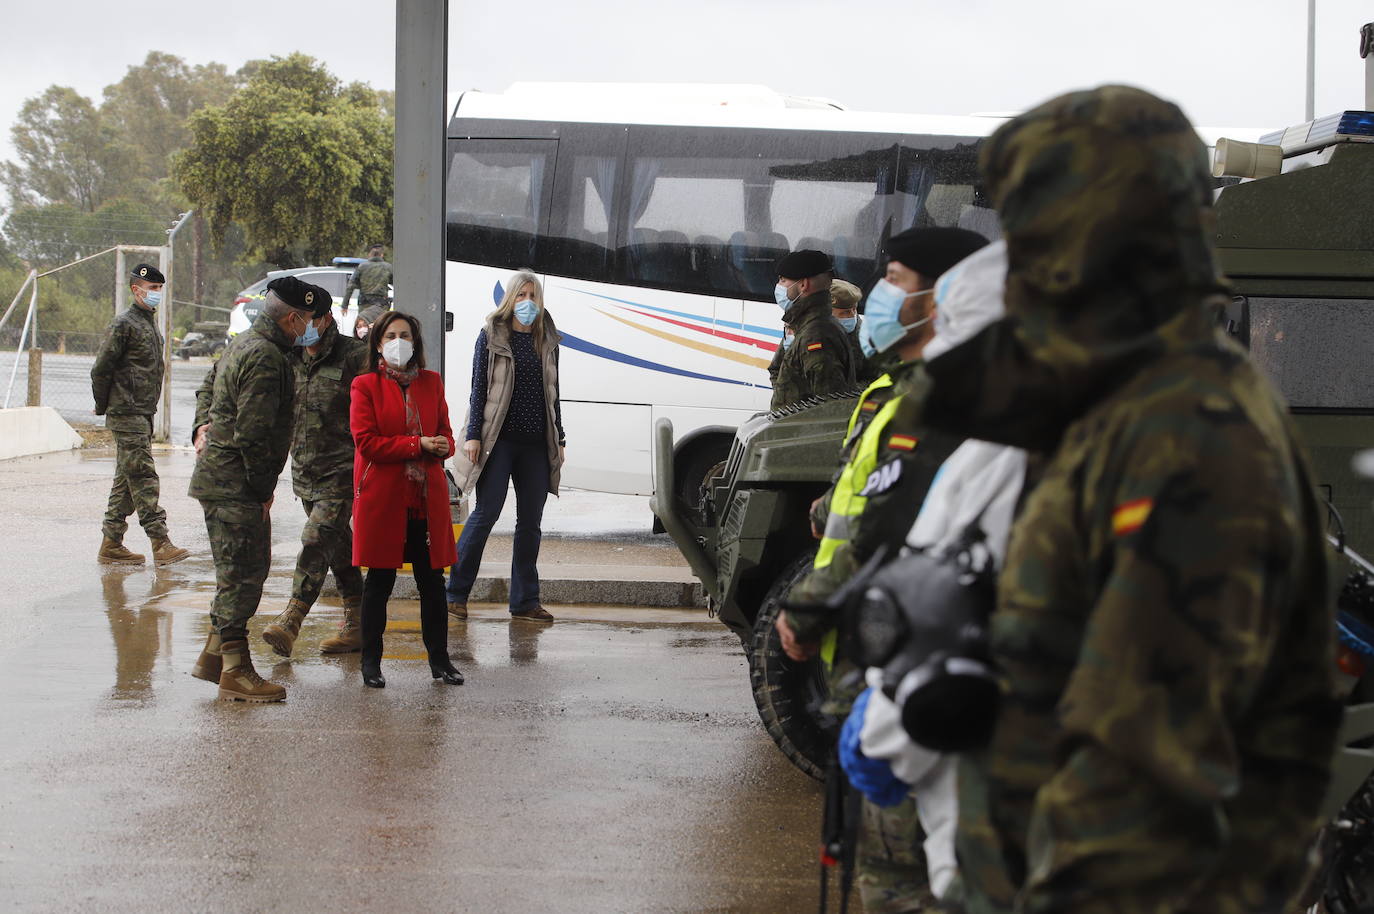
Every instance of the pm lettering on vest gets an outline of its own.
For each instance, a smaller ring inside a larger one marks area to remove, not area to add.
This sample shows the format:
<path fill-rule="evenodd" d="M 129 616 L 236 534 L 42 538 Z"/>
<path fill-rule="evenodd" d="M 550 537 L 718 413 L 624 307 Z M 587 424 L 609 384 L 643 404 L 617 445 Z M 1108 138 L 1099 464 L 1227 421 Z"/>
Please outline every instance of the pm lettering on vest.
<path fill-rule="evenodd" d="M 876 468 L 868 477 L 864 487 L 859 494 L 863 497 L 871 497 L 885 492 L 892 488 L 900 479 L 902 471 L 902 460 L 894 458 Z"/>

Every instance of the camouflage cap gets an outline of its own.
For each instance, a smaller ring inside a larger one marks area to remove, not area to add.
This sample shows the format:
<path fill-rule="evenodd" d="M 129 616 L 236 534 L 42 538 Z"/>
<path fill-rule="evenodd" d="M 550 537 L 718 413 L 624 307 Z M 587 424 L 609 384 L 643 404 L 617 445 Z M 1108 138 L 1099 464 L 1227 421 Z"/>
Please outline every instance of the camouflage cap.
<path fill-rule="evenodd" d="M 1002 221 L 1010 262 L 1006 298 L 1008 314 L 1020 317 L 1024 341 L 1034 350 L 1050 344 L 1049 336 L 1056 336 L 1060 359 L 1092 358 L 1087 351 L 1071 356 L 1061 345 L 1071 339 L 1090 350 L 1153 332 L 1185 307 L 1222 288 L 1210 238 L 1212 186 L 1205 148 L 1181 109 L 1142 90 L 1124 86 L 1106 86 L 1056 97 L 1004 124 L 984 145 L 979 165 Z"/>
<path fill-rule="evenodd" d="M 862 297 L 862 292 L 856 285 L 841 279 L 834 279 L 831 286 L 831 309 L 851 309 L 856 308 L 859 301 Z"/>

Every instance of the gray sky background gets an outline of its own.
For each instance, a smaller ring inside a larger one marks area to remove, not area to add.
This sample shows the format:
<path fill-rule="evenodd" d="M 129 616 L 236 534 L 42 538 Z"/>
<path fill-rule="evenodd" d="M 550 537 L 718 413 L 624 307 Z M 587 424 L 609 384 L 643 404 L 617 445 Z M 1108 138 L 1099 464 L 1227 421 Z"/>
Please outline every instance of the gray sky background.
<path fill-rule="evenodd" d="M 941 114 L 1018 110 L 1065 90 L 1111 81 L 1134 83 L 1178 102 L 1197 123 L 1212 126 L 1281 126 L 1302 121 L 1304 105 L 1306 4 L 1304 0 L 1155 0 L 1150 5 L 1096 0 L 905 0 L 695 0 L 677 7 L 637 0 L 533 0 L 481 3 L 450 0 L 449 93 L 475 87 L 497 92 L 516 80 L 761 83 L 790 94 L 829 96 L 855 109 Z M 69 85 L 99 103 L 102 90 L 153 49 L 173 53 L 194 64 L 220 61 L 233 70 L 249 59 L 302 51 L 325 61 L 337 77 L 394 88 L 394 6 L 388 3 L 237 0 L 232 3 L 83 0 L 9 4 L 0 98 L 0 159 L 13 155 L 8 131 L 23 101 L 53 84 Z M 1356 0 L 1317 0 L 1316 114 L 1363 106 L 1363 63 L 1358 56 L 1358 27 L 1374 17 L 1374 5 Z"/>

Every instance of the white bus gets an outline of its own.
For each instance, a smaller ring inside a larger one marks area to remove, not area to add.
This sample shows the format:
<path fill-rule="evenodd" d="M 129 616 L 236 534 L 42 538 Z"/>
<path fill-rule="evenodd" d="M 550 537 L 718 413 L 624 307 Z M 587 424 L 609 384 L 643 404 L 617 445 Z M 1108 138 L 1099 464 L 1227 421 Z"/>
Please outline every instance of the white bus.
<path fill-rule="evenodd" d="M 679 479 L 697 479 L 728 452 L 736 425 L 769 405 L 771 392 L 766 367 L 780 341 L 780 312 L 773 300 L 776 260 L 790 249 L 813 248 L 832 254 L 838 276 L 867 288 L 876 277 L 880 247 L 889 235 L 917 225 L 964 226 L 995 237 L 998 223 L 977 181 L 977 146 L 1005 117 L 934 117 L 845 111 L 824 100 L 788 98 L 758 87 L 516 85 L 503 94 L 467 92 L 457 102 L 448 130 L 446 307 L 455 320 L 446 340 L 446 384 L 456 426 L 466 409 L 474 341 L 513 269 L 530 266 L 544 281 L 546 304 L 562 335 L 561 392 L 569 448 L 564 484 L 609 492 L 647 495 L 651 488 L 651 431 L 658 417 L 671 417 L 676 431 Z"/>

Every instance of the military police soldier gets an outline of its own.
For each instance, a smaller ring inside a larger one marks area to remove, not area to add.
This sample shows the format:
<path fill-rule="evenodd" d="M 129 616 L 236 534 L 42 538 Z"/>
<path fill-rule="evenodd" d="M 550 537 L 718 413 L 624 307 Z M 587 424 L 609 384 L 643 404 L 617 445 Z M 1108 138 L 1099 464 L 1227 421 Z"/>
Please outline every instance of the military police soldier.
<path fill-rule="evenodd" d="M 212 630 L 191 675 L 219 684 L 220 698 L 264 702 L 284 700 L 285 688 L 262 679 L 253 668 L 247 644 L 248 620 L 256 613 L 270 563 L 270 510 L 277 480 L 290 449 L 294 402 L 294 374 L 289 357 L 292 346 L 304 344 L 318 292 L 292 275 L 269 282 L 263 310 L 248 332 L 238 335 L 225 350 L 217 367 L 207 415 L 208 435 L 191 480 L 190 494 L 202 503 L 216 570 L 216 592 L 211 613 Z"/>
<path fill-rule="evenodd" d="M 833 267 L 829 257 L 820 251 L 800 250 L 788 254 L 779 260 L 775 299 L 784 312 L 782 320 L 793 332 L 793 341 L 778 360 L 777 373 L 770 408 L 774 409 L 812 397 L 849 389 L 856 383 L 855 367 L 845 332 L 832 317 L 830 304 Z"/>
<path fill-rule="evenodd" d="M 164 373 L 163 339 L 155 324 L 155 313 L 162 300 L 165 277 L 156 267 L 141 262 L 130 273 L 130 289 L 134 303 L 111 322 L 102 339 L 91 373 L 95 415 L 106 415 L 106 427 L 112 433 L 116 448 L 116 472 L 102 528 L 103 540 L 96 559 L 102 564 L 142 564 L 146 559 L 123 546 L 128 516 L 136 510 L 141 524 L 151 542 L 155 564 L 164 565 L 185 559 L 190 553 L 169 542 L 165 513 L 159 504 L 160 482 L 151 453 L 152 421 L 161 391 Z"/>
<path fill-rule="evenodd" d="M 393 282 L 393 269 L 391 264 L 383 259 L 384 247 L 379 243 L 371 246 L 369 250 L 369 259 L 355 269 L 347 283 L 342 303 L 345 311 L 348 307 L 350 298 L 354 289 L 359 289 L 359 305 L 364 308 L 371 305 L 381 305 L 384 309 L 390 305 L 390 287 Z"/>
<path fill-rule="evenodd" d="M 917 228 L 893 236 L 886 247 L 889 257 L 885 277 L 870 293 L 868 309 L 869 332 L 880 352 L 894 351 L 900 366 L 876 380 L 865 390 L 851 418 L 842 452 L 842 471 L 831 490 L 812 507 L 812 528 L 821 539 L 812 572 L 795 585 L 776 624 L 785 650 L 794 660 L 806 660 L 821 650 L 825 636 L 831 697 L 827 711 L 843 716 L 863 683 L 850 673 L 856 668 L 845 658 L 834 655 L 833 633 L 841 622 L 824 604 L 881 546 L 897 550 L 905 540 L 936 471 L 959 443 L 957 436 L 924 430 L 919 422 L 926 385 L 920 356 L 933 335 L 933 289 L 941 273 L 988 243 L 981 235 L 959 228 Z M 929 890 L 919 819 L 913 798 L 887 809 L 865 799 L 857 862 L 859 887 L 866 912 L 878 914 L 925 910 L 935 902 Z"/>

